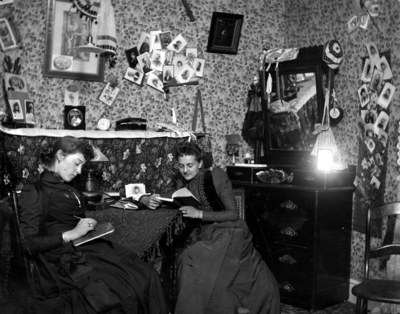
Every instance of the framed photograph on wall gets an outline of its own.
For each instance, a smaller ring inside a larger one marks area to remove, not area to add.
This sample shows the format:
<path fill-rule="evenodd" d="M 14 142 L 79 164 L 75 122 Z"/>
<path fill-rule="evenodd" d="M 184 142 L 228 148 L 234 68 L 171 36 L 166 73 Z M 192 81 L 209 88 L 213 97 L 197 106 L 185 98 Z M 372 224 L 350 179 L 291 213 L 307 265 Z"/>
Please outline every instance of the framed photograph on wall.
<path fill-rule="evenodd" d="M 232 54 L 236 55 L 238 50 L 239 42 L 244 15 L 226 13 L 218 12 L 213 12 L 210 30 L 207 47 L 207 52 L 225 54 Z"/>
<path fill-rule="evenodd" d="M 34 102 L 31 100 L 25 100 L 25 113 L 26 113 L 25 117 L 26 123 L 34 124 L 36 122 L 34 108 Z"/>
<path fill-rule="evenodd" d="M 18 37 L 17 32 L 13 24 L 9 19 L 5 18 L 0 18 L 0 47 L 3 52 L 4 52 L 18 48 L 22 45 L 21 44 Z"/>
<path fill-rule="evenodd" d="M 65 106 L 64 113 L 64 127 L 65 129 L 74 130 L 84 130 L 86 129 L 85 122 L 85 106 Z"/>
<path fill-rule="evenodd" d="M 92 23 L 92 30 L 91 34 L 95 39 L 97 35 L 97 25 L 90 20 L 80 16 L 80 14 L 71 9 L 71 0 L 48 0 L 46 28 L 46 41 L 44 65 L 44 77 L 55 77 L 67 79 L 94 81 L 104 81 L 104 70 L 105 64 L 103 56 L 93 53 L 79 51 L 74 47 L 85 45 L 89 35 L 90 23 Z"/>
<path fill-rule="evenodd" d="M 124 78 L 127 80 L 140 86 L 143 85 L 144 77 L 144 73 L 141 72 L 136 70 L 129 67 L 128 67 L 125 74 Z"/>
<path fill-rule="evenodd" d="M 120 91 L 120 88 L 111 86 L 111 84 L 109 83 L 107 83 L 104 88 L 99 97 L 99 100 L 109 106 L 111 106 L 115 101 Z"/>

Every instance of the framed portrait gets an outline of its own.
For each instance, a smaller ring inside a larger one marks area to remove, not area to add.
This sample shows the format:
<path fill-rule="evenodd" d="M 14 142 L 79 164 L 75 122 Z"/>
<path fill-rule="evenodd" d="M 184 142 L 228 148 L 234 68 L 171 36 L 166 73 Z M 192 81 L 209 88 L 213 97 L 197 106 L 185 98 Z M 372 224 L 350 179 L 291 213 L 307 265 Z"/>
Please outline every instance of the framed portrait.
<path fill-rule="evenodd" d="M 26 78 L 22 76 L 11 73 L 6 73 L 4 74 L 5 86 L 6 90 L 10 90 L 27 93 L 28 91 Z"/>
<path fill-rule="evenodd" d="M 383 78 L 383 72 L 376 68 L 375 67 L 371 81 L 369 86 L 371 90 L 378 92 L 380 91 L 381 86 Z"/>
<path fill-rule="evenodd" d="M 203 77 L 205 63 L 205 59 L 199 58 L 195 58 L 193 63 L 193 67 L 195 71 L 195 73 L 197 77 Z"/>
<path fill-rule="evenodd" d="M 164 93 L 163 84 L 159 77 L 153 73 L 149 73 L 148 76 L 147 81 L 147 85 L 155 89 L 160 92 Z"/>
<path fill-rule="evenodd" d="M 65 106 L 64 113 L 64 127 L 65 129 L 74 130 L 84 130 L 86 129 L 85 122 L 85 106 Z"/>
<path fill-rule="evenodd" d="M 387 109 L 395 92 L 396 87 L 390 83 L 388 82 L 386 82 L 380 94 L 377 102 L 382 108 Z"/>
<path fill-rule="evenodd" d="M 71 0 L 48 0 L 46 28 L 46 43 L 44 65 L 44 76 L 49 77 L 55 77 L 67 79 L 94 81 L 104 81 L 104 73 L 105 61 L 103 56 L 93 53 L 79 51 L 74 47 L 85 45 L 89 34 L 89 25 L 90 21 L 81 16 L 73 10 L 71 10 Z M 92 35 L 95 39 L 97 35 L 97 25 L 92 22 Z"/>
<path fill-rule="evenodd" d="M 139 54 L 137 47 L 134 47 L 127 50 L 125 50 L 125 54 L 130 68 L 135 68 L 138 63 L 137 56 L 138 58 Z"/>
<path fill-rule="evenodd" d="M 369 102 L 370 100 L 368 92 L 368 89 L 366 84 L 363 84 L 358 90 L 359 97 L 360 101 L 361 107 L 365 107 Z"/>
<path fill-rule="evenodd" d="M 144 53 L 140 55 L 139 54 L 138 59 L 139 65 L 142 70 L 145 74 L 150 72 L 153 71 L 150 66 L 151 66 L 151 61 L 148 53 Z"/>
<path fill-rule="evenodd" d="M 128 67 L 124 76 L 124 80 L 125 79 L 140 86 L 144 85 L 143 84 L 144 78 L 144 73 Z"/>
<path fill-rule="evenodd" d="M 232 54 L 236 55 L 238 50 L 240 36 L 244 17 L 243 15 L 218 12 L 213 12 L 210 30 L 207 47 L 207 52 L 225 54 Z"/>
<path fill-rule="evenodd" d="M 25 122 L 24 116 L 24 112 L 20 101 L 19 99 L 9 99 L 8 101 L 10 108 L 13 120 L 13 121 L 17 122 Z"/>
<path fill-rule="evenodd" d="M 179 33 L 167 47 L 168 50 L 171 50 L 177 53 L 181 52 L 183 49 L 184 48 L 186 47 L 187 43 L 186 39 L 180 34 Z"/>
<path fill-rule="evenodd" d="M 389 121 L 389 117 L 387 113 L 383 111 L 381 111 L 376 121 L 374 126 L 375 134 L 379 135 L 380 131 L 381 130 L 385 131 Z"/>
<path fill-rule="evenodd" d="M 25 109 L 25 122 L 28 123 L 33 124 L 36 122 L 34 108 L 34 102 L 31 100 L 25 100 L 25 105 L 24 103 Z"/>
<path fill-rule="evenodd" d="M 109 84 L 108 82 L 103 89 L 99 97 L 99 100 L 109 106 L 111 106 L 115 101 L 120 91 L 120 88 L 111 86 L 110 82 Z"/>
<path fill-rule="evenodd" d="M 171 33 L 170 31 L 166 31 L 159 34 L 161 49 L 167 49 L 168 45 L 171 43 L 172 39 Z"/>
<path fill-rule="evenodd" d="M 3 52 L 4 52 L 15 49 L 21 46 L 21 44 L 18 37 L 16 29 L 13 24 L 9 19 L 5 18 L 0 18 L 0 47 Z"/>
<path fill-rule="evenodd" d="M 174 77 L 174 66 L 172 65 L 164 65 L 163 68 L 163 82 L 166 83 L 173 79 Z"/>

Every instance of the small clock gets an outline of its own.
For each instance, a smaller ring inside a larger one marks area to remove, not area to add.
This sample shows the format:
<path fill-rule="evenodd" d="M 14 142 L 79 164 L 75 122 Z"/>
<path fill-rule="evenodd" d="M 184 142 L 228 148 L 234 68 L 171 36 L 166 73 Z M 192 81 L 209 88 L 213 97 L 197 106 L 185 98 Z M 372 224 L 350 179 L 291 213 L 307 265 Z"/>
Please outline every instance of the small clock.
<path fill-rule="evenodd" d="M 110 129 L 111 125 L 111 120 L 104 112 L 103 114 L 99 119 L 97 122 L 97 129 L 104 131 L 106 131 Z"/>

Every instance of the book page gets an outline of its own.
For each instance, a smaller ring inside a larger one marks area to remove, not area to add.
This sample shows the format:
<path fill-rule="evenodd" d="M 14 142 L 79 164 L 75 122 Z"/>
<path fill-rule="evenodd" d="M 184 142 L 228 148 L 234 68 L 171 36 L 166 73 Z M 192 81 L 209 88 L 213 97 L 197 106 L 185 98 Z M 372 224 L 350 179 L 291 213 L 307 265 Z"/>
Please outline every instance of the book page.
<path fill-rule="evenodd" d="M 181 197 L 192 197 L 197 200 L 197 198 L 186 188 L 182 188 L 178 190 L 173 193 L 172 198 Z"/>

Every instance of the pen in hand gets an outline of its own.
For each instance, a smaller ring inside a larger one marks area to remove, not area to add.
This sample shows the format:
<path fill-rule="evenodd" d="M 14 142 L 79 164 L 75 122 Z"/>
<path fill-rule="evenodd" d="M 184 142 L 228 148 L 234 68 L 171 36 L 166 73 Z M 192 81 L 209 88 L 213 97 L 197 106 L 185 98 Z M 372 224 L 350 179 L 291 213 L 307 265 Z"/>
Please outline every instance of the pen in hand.
<path fill-rule="evenodd" d="M 80 217 L 73 215 L 73 217 L 77 218 L 81 220 L 81 219 L 85 219 L 86 218 Z"/>

